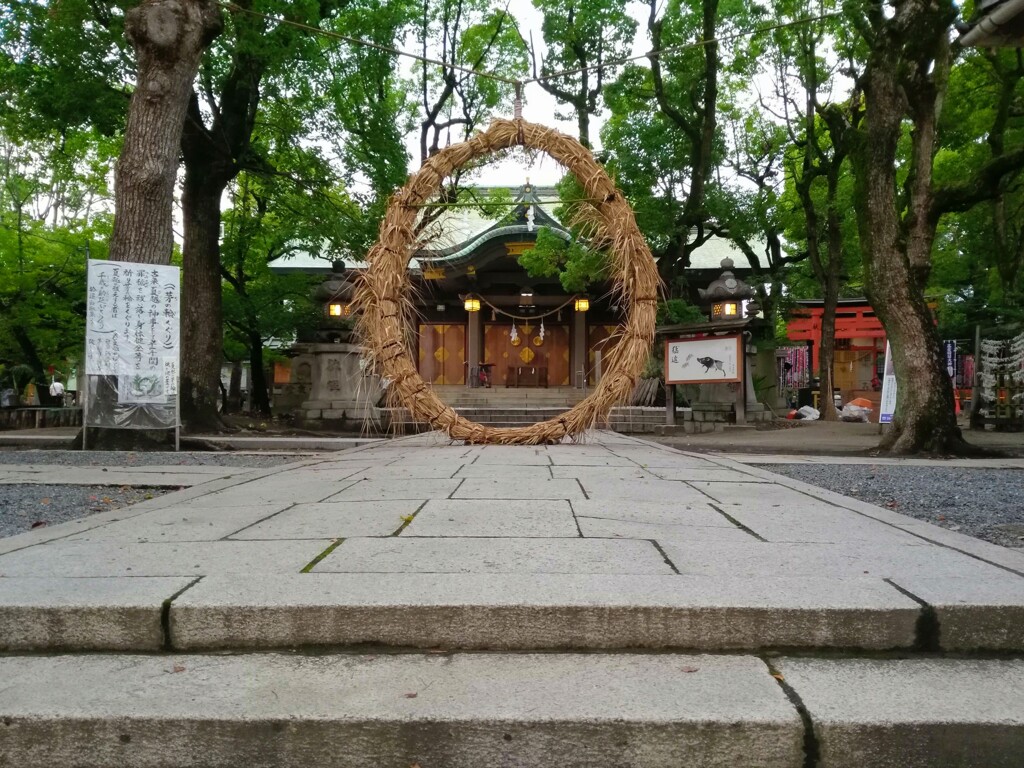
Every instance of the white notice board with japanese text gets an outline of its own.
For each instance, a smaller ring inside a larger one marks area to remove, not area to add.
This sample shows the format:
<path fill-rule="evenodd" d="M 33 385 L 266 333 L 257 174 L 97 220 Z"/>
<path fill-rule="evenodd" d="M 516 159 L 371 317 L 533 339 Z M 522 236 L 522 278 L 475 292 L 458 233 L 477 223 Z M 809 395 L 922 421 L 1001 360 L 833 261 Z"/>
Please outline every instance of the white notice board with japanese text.
<path fill-rule="evenodd" d="M 180 353 L 180 271 L 179 267 L 98 260 L 89 260 L 87 268 L 87 305 L 84 386 L 80 387 L 83 407 L 83 448 L 86 444 L 86 427 L 125 429 L 175 429 L 175 446 L 179 441 L 180 412 L 177 394 Z"/>
<path fill-rule="evenodd" d="M 165 403 L 177 390 L 177 375 L 180 350 L 180 272 L 179 267 L 90 260 L 88 266 L 87 326 L 86 337 L 86 371 L 88 375 L 118 376 L 118 401 L 122 403 Z"/>

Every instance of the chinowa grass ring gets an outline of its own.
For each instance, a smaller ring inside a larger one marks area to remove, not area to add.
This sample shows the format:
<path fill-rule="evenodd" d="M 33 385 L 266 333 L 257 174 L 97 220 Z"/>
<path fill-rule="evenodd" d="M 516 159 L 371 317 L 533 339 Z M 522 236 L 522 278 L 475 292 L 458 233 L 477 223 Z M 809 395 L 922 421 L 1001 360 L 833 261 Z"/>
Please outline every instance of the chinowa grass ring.
<path fill-rule="evenodd" d="M 498 120 L 467 141 L 438 151 L 391 199 L 376 243 L 367 255 L 368 267 L 359 280 L 354 301 L 359 311 L 356 329 L 372 370 L 389 381 L 386 398 L 391 406 L 403 406 L 415 420 L 447 434 L 452 439 L 474 444 L 536 445 L 561 442 L 565 437 L 575 439 L 607 420 L 612 407 L 629 399 L 653 346 L 660 279 L 652 255 L 637 226 L 632 210 L 603 168 L 576 139 L 555 130 L 521 120 Z M 582 186 L 589 201 L 584 217 L 590 228 L 592 244 L 610 253 L 610 275 L 625 315 L 615 334 L 620 338 L 608 356 L 606 370 L 593 393 L 559 416 L 524 427 L 488 427 L 464 418 L 444 402 L 421 377 L 408 350 L 408 319 L 413 314 L 412 289 L 408 266 L 416 239 L 416 223 L 421 207 L 439 191 L 445 177 L 470 162 L 516 146 L 542 151 L 567 168 Z"/>

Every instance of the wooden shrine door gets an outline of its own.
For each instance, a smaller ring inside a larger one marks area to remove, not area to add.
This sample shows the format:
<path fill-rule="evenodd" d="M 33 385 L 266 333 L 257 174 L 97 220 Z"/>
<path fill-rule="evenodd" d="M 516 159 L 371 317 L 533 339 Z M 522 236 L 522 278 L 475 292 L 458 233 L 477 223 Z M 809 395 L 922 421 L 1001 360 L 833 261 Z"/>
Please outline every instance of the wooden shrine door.
<path fill-rule="evenodd" d="M 484 325 L 484 362 L 494 364 L 492 370 L 492 383 L 496 386 L 509 386 L 514 380 L 509 379 L 510 371 L 515 368 L 528 369 L 529 375 L 524 375 L 521 380 L 533 382 L 538 381 L 537 371 L 542 368 L 546 369 L 547 386 L 565 386 L 570 383 L 569 366 L 569 330 L 567 325 L 545 325 L 544 339 L 540 338 L 540 325 L 537 321 L 516 324 L 518 339 L 513 343 L 511 336 L 512 323 L 489 323 Z"/>
<path fill-rule="evenodd" d="M 418 356 L 418 368 L 423 380 L 433 384 L 465 384 L 467 372 L 466 359 L 466 325 L 442 324 L 420 324 L 419 329 Z"/>

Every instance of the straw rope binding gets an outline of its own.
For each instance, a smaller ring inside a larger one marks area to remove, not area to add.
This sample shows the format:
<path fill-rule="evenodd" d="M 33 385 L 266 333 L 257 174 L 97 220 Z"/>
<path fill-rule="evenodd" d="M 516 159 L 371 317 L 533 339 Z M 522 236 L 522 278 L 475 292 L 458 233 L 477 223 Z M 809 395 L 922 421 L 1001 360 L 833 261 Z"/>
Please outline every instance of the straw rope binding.
<path fill-rule="evenodd" d="M 611 407 L 628 400 L 646 362 L 654 340 L 656 304 L 650 297 L 658 295 L 660 281 L 654 260 L 636 224 L 631 208 L 589 151 L 575 139 L 558 131 L 521 120 L 495 120 L 488 129 L 465 142 L 440 150 L 392 198 L 380 229 L 379 240 L 367 255 L 368 267 L 358 283 L 355 299 L 358 314 L 357 332 L 362 339 L 371 369 L 389 381 L 388 404 L 405 407 L 414 419 L 446 433 L 452 439 L 472 443 L 519 444 L 532 445 L 559 442 L 566 437 L 574 439 L 607 420 Z M 443 179 L 472 160 L 515 146 L 541 150 L 566 167 L 584 187 L 587 198 L 600 201 L 590 208 L 598 238 L 608 244 L 612 261 L 611 274 L 626 314 L 618 330 L 621 340 L 610 357 L 608 369 L 592 394 L 562 415 L 527 427 L 505 428 L 488 427 L 463 418 L 435 394 L 420 377 L 406 344 L 406 319 L 412 308 L 408 263 L 413 254 L 416 217 L 421 206 L 438 191 Z"/>

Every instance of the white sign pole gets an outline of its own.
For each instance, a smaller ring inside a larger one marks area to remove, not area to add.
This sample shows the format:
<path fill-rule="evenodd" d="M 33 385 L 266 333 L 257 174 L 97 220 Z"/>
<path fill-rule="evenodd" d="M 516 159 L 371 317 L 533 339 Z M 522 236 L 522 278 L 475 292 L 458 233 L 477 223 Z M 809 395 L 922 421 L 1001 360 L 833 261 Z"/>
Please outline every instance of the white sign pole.
<path fill-rule="evenodd" d="M 891 352 L 891 347 L 887 340 L 883 378 L 881 401 L 879 411 L 879 424 L 891 423 L 895 411 L 897 398 L 897 384 Z"/>

